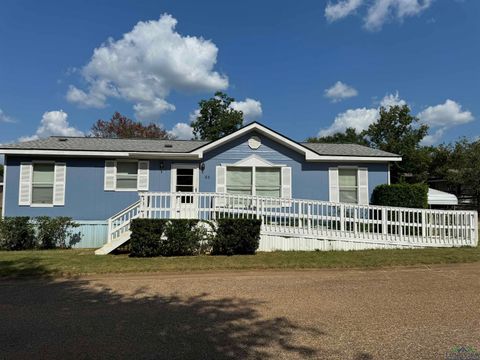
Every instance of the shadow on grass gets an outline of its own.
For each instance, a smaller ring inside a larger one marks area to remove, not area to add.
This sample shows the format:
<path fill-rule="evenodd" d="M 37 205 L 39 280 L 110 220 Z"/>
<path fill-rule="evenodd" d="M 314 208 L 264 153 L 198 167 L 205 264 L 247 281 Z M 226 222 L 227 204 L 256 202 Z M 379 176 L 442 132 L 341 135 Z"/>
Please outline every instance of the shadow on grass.
<path fill-rule="evenodd" d="M 47 270 L 33 260 L 22 258 L 15 262 L 0 261 L 0 268 L 7 269 L 9 274 L 26 275 L 37 274 L 35 278 L 5 279 L 0 282 L 0 358 L 71 358 L 90 359 L 94 358 L 111 359 L 127 358 L 152 359 L 231 359 L 278 358 L 281 353 L 283 357 L 296 358 L 322 358 L 315 348 L 301 345 L 297 340 L 305 336 L 318 337 L 326 335 L 317 329 L 303 328 L 284 318 L 263 318 L 255 308 L 262 302 L 235 298 L 214 298 L 205 293 L 190 297 L 171 295 L 149 295 L 139 286 L 133 294 L 126 296 L 105 287 L 99 287 L 84 279 L 53 279 Z"/>

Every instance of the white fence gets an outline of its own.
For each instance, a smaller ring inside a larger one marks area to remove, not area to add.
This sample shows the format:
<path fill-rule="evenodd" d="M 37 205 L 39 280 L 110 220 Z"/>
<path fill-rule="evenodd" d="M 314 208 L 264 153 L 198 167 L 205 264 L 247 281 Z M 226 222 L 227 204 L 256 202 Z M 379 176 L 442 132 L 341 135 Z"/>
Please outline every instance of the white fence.
<path fill-rule="evenodd" d="M 478 239 L 478 228 L 477 211 L 450 211 L 358 205 L 310 200 L 290 199 L 211 193 L 186 193 L 146 192 L 139 195 L 141 200 L 109 220 L 109 241 L 113 240 L 129 229 L 130 220 L 137 217 L 152 218 L 187 218 L 211 221 L 221 218 L 258 218 L 262 220 L 262 237 L 260 250 L 268 250 L 283 249 L 287 250 L 340 249 L 350 249 L 384 247 L 435 247 L 476 246 Z"/>

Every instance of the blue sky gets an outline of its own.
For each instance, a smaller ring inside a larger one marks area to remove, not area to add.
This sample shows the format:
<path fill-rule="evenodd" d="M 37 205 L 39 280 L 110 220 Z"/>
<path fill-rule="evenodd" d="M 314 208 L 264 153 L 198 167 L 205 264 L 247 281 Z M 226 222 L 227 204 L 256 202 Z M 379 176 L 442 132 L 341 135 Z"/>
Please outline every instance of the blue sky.
<path fill-rule="evenodd" d="M 188 122 L 200 99 L 210 97 L 215 90 L 222 89 L 237 100 L 236 106 L 245 112 L 248 120 L 257 120 L 299 141 L 320 133 L 326 135 L 349 126 L 364 128 L 375 118 L 379 106 L 407 102 L 415 114 L 432 127 L 427 143 L 450 141 L 462 136 L 476 137 L 480 135 L 478 123 L 480 115 L 480 21 L 480 0 L 348 0 L 279 2 L 245 0 L 237 2 L 213 1 L 34 1 L 4 0 L 0 6 L 0 143 L 53 135 L 80 135 L 87 132 L 96 119 L 109 119 L 115 110 L 144 121 L 156 121 L 183 138 L 189 134 Z"/>

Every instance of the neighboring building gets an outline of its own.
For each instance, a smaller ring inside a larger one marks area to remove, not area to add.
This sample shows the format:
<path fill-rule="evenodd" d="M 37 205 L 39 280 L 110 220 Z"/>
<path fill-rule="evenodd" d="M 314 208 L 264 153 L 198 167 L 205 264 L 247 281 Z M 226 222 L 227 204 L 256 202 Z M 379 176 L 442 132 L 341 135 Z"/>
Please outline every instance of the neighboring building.
<path fill-rule="evenodd" d="M 389 163 L 402 160 L 398 155 L 354 144 L 329 144 L 296 142 L 258 123 L 251 123 L 236 132 L 214 142 L 199 141 L 55 137 L 1 146 L 0 153 L 5 153 L 5 194 L 3 214 L 7 216 L 68 216 L 82 224 L 81 229 L 83 238 L 78 247 L 99 247 L 105 242 L 106 224 L 107 219 L 137 201 L 139 191 L 162 192 L 208 192 L 244 194 L 263 196 L 368 204 L 372 191 L 377 185 L 389 183 Z"/>

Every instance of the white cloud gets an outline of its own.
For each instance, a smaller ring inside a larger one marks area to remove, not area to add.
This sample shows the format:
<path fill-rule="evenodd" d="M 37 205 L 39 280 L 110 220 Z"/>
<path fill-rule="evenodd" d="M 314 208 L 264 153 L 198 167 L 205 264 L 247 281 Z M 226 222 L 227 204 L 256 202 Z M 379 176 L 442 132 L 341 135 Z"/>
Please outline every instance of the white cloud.
<path fill-rule="evenodd" d="M 338 102 L 345 99 L 352 97 L 354 97 L 358 95 L 358 91 L 354 88 L 340 81 L 337 81 L 333 86 L 325 90 L 325 97 L 329 98 L 333 102 Z"/>
<path fill-rule="evenodd" d="M 14 123 L 16 121 L 13 118 L 4 113 L 2 109 L 0 109 L 0 122 L 10 123 Z"/>
<path fill-rule="evenodd" d="M 355 129 L 359 132 L 365 130 L 374 122 L 378 119 L 380 107 L 376 108 L 367 108 L 350 109 L 337 115 L 331 125 L 327 128 L 320 130 L 318 134 L 321 137 L 331 135 L 338 132 L 343 132 L 350 127 Z M 388 108 L 395 105 L 403 105 L 407 103 L 403 100 L 402 100 L 398 93 L 392 94 L 388 94 L 381 100 L 379 105 Z"/>
<path fill-rule="evenodd" d="M 328 21 L 332 22 L 343 18 L 353 13 L 358 8 L 363 4 L 363 0 L 342 0 L 333 5 L 330 1 L 327 5 L 325 9 L 325 16 Z"/>
<path fill-rule="evenodd" d="M 185 123 L 177 123 L 169 133 L 170 135 L 174 136 L 178 139 L 183 140 L 189 140 L 193 138 L 193 130 L 191 126 Z"/>
<path fill-rule="evenodd" d="M 433 134 L 430 134 L 424 138 L 423 143 L 426 145 L 431 145 L 439 142 L 446 130 L 452 127 L 470 122 L 474 120 L 474 116 L 470 111 L 462 110 L 462 106 L 453 100 L 447 99 L 445 103 L 428 107 L 422 111 L 417 115 L 421 122 L 428 125 Z"/>
<path fill-rule="evenodd" d="M 105 106 L 108 98 L 119 98 L 134 103 L 135 113 L 138 119 L 156 120 L 162 113 L 176 109 L 166 99 L 172 90 L 189 92 L 194 91 L 210 91 L 226 89 L 228 85 L 228 77 L 213 70 L 217 60 L 218 49 L 214 43 L 201 37 L 191 36 L 183 36 L 174 30 L 178 20 L 165 13 L 156 21 L 140 21 L 118 41 L 110 39 L 95 50 L 91 59 L 80 71 L 88 85 L 86 91 L 70 85 L 67 95 L 67 99 L 82 106 L 99 108 Z"/>
<path fill-rule="evenodd" d="M 462 111 L 462 106 L 458 103 L 452 100 L 448 99 L 445 102 L 445 103 L 434 106 L 427 107 L 427 108 L 418 114 L 419 119 L 423 122 L 432 127 L 449 127 L 470 122 L 474 120 L 474 117 L 470 111 Z"/>
<path fill-rule="evenodd" d="M 364 27 L 371 31 L 379 30 L 385 23 L 395 19 L 401 22 L 405 18 L 417 15 L 429 8 L 434 0 L 373 0 L 369 1 L 355 0 L 341 0 L 336 3 L 328 3 L 325 9 L 325 15 L 328 21 L 336 21 L 351 15 L 364 4 L 367 8 L 367 12 L 364 18 Z"/>
<path fill-rule="evenodd" d="M 55 135 L 62 136 L 84 136 L 83 132 L 73 127 L 71 127 L 67 120 L 69 116 L 64 111 L 60 110 L 58 111 L 53 111 L 45 112 L 42 117 L 40 124 L 35 134 L 31 136 L 26 136 L 19 138 L 19 141 L 29 141 L 47 137 Z"/>
<path fill-rule="evenodd" d="M 262 109 L 261 102 L 247 97 L 244 101 L 234 101 L 230 106 L 232 109 L 243 112 L 244 122 L 248 123 L 259 119 L 262 115 Z"/>

